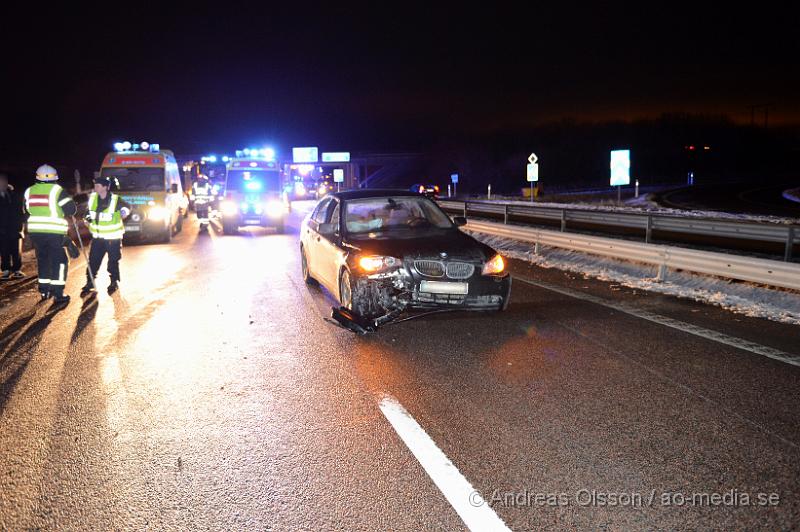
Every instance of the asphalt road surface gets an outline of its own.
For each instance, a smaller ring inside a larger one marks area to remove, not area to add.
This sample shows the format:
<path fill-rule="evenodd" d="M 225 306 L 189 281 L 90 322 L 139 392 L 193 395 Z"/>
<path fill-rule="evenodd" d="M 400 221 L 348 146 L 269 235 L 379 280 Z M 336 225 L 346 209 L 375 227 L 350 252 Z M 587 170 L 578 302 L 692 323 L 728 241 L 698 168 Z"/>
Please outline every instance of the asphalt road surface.
<path fill-rule="evenodd" d="M 33 284 L 0 287 L 0 530 L 60 529 L 69 530 L 383 530 L 744 529 L 787 530 L 800 526 L 800 329 L 736 315 L 719 309 L 515 262 L 512 302 L 506 313 L 437 315 L 388 326 L 363 338 L 327 323 L 331 296 L 301 281 L 295 220 L 284 236 L 256 228 L 237 236 L 199 233 L 193 219 L 171 244 L 126 246 L 123 254 L 121 291 L 80 300 L 83 260 L 74 261 L 67 287 L 73 303 L 57 314 L 38 302 Z M 103 272 L 98 281 L 103 290 L 109 279 Z"/>

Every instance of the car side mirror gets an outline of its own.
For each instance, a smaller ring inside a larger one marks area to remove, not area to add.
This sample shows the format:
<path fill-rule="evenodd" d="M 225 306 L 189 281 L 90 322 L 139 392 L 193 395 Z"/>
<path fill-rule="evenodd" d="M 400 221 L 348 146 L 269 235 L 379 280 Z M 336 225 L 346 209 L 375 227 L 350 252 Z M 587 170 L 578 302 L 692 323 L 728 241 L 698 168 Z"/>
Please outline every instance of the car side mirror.
<path fill-rule="evenodd" d="M 453 221 L 456 226 L 459 227 L 463 226 L 467 224 L 467 220 L 465 217 L 461 216 L 455 216 L 454 218 L 453 216 Z"/>
<path fill-rule="evenodd" d="M 171 193 L 177 193 L 178 191 L 178 185 L 175 183 L 173 183 L 170 188 Z"/>

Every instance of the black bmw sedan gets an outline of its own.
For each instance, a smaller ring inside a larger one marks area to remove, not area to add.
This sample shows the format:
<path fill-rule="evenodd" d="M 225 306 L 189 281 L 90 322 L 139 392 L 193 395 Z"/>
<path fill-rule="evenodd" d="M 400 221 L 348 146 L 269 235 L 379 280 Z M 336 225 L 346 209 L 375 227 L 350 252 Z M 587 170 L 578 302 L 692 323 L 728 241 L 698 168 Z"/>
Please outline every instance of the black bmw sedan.
<path fill-rule="evenodd" d="M 371 319 L 398 314 L 407 310 L 426 309 L 505 310 L 509 300 L 511 281 L 503 258 L 491 248 L 459 230 L 466 221 L 459 217 L 452 219 L 431 200 L 417 193 L 391 190 L 357 190 L 332 194 L 322 199 L 304 221 L 301 228 L 300 248 L 303 277 L 307 283 L 321 283 L 337 298 L 342 307 L 363 318 Z"/>

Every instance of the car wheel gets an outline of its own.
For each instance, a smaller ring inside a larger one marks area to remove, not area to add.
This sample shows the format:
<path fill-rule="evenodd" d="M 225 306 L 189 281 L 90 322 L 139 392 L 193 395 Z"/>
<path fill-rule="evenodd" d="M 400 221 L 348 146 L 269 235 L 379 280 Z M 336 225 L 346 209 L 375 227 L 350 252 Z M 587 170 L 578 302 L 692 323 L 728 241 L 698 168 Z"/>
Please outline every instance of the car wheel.
<path fill-rule="evenodd" d="M 163 243 L 170 243 L 172 238 L 173 233 L 172 230 L 173 230 L 172 225 L 168 225 L 170 226 L 166 227 L 161 236 L 160 241 Z"/>
<path fill-rule="evenodd" d="M 353 306 L 352 299 L 352 285 L 349 271 L 347 269 L 343 269 L 339 281 L 339 299 L 341 306 L 351 311 Z"/>
<path fill-rule="evenodd" d="M 182 217 L 179 211 L 179 213 L 176 224 L 175 229 L 176 233 L 181 232 L 183 227 L 183 215 Z"/>
<path fill-rule="evenodd" d="M 509 287 L 507 292 L 504 298 L 503 302 L 501 306 L 498 310 L 498 312 L 503 312 L 507 310 L 509 304 L 511 291 L 511 285 L 513 278 L 514 277 L 509 276 Z"/>
<path fill-rule="evenodd" d="M 308 267 L 308 263 L 305 251 L 303 246 L 300 247 L 301 261 L 301 266 L 302 276 L 305 283 L 309 285 L 314 286 L 318 285 L 318 282 L 310 275 Z"/>

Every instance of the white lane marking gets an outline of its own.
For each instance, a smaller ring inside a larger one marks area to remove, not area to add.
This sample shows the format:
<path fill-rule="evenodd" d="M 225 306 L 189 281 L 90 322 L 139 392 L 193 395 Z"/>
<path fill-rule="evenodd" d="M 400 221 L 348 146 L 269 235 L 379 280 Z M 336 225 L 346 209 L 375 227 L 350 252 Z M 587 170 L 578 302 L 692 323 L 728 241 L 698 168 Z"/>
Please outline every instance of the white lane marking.
<path fill-rule="evenodd" d="M 386 396 L 380 403 L 381 411 L 439 489 L 456 511 L 468 528 L 473 531 L 511 531 L 434 442 L 398 401 Z"/>
<path fill-rule="evenodd" d="M 758 422 L 754 421 L 735 411 L 730 410 L 704 394 L 685 384 L 671 378 L 665 374 L 658 371 L 646 363 L 642 363 L 639 359 L 612 348 L 606 344 L 592 338 L 582 331 L 564 324 L 559 325 L 563 327 L 577 335 L 605 350 L 629 361 L 643 370 L 678 388 L 682 389 L 689 393 L 698 397 L 722 412 L 727 413 L 731 418 L 735 418 L 770 435 L 792 447 L 799 448 L 796 443 L 787 439 Z"/>
<path fill-rule="evenodd" d="M 514 276 L 519 280 L 528 284 L 607 307 L 643 319 L 669 327 L 710 340 L 763 356 L 771 358 L 791 365 L 800 366 L 800 355 L 796 355 L 712 330 L 640 309 L 621 302 L 614 302 L 589 294 L 539 281 L 534 281 Z"/>

